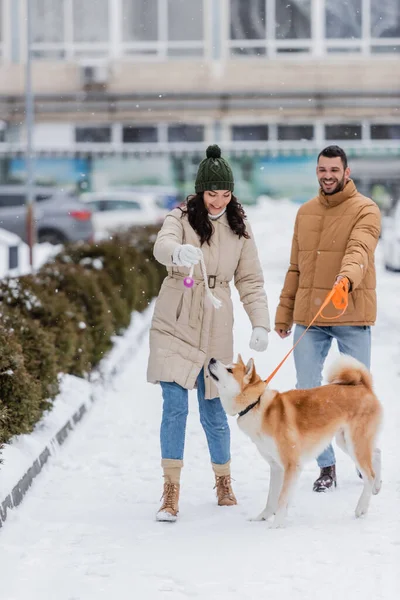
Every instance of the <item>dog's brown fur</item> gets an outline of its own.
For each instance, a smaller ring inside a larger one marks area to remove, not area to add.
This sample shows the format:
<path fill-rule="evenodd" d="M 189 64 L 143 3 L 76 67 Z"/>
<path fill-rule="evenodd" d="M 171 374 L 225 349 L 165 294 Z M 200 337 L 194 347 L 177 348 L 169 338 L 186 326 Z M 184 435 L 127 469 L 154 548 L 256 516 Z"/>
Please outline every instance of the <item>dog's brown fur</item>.
<path fill-rule="evenodd" d="M 256 444 L 261 453 L 271 465 L 271 483 L 266 509 L 257 517 L 261 521 L 275 514 L 275 526 L 282 526 L 293 487 L 305 461 L 318 456 L 335 435 L 338 444 L 355 462 L 364 479 L 364 488 L 356 509 L 356 516 L 361 516 L 367 512 L 371 494 L 380 492 L 380 452 L 375 446 L 382 415 L 382 408 L 373 390 L 371 375 L 361 363 L 349 357 L 341 357 L 331 370 L 328 379 L 328 385 L 306 390 L 293 390 L 282 393 L 268 389 L 266 384 L 256 372 L 253 359 L 245 366 L 240 354 L 237 363 L 227 368 L 217 361 L 209 365 L 210 374 L 215 378 L 225 410 L 230 414 L 238 414 L 260 399 L 259 403 L 238 419 L 238 425 Z"/>

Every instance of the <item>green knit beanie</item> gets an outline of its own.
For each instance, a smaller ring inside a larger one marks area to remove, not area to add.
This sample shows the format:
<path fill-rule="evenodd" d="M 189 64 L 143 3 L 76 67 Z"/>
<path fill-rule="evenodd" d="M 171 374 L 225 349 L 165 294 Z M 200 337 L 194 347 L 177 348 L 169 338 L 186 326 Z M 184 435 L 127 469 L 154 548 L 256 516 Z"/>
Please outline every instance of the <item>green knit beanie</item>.
<path fill-rule="evenodd" d="M 232 171 L 228 162 L 221 157 L 221 150 L 218 145 L 212 145 L 207 148 L 206 153 L 207 158 L 202 161 L 199 166 L 195 183 L 195 189 L 196 193 L 214 190 L 228 190 L 233 192 L 234 186 L 234 180 Z"/>

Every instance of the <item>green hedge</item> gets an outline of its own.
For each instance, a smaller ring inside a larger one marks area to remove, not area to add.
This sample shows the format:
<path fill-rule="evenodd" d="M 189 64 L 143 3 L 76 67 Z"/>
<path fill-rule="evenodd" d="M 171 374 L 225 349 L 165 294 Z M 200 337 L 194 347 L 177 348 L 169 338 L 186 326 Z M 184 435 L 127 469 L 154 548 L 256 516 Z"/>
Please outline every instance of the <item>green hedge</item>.
<path fill-rule="evenodd" d="M 59 377 L 63 372 L 86 377 L 112 347 L 113 336 L 122 334 L 129 324 L 132 311 L 143 311 L 157 294 L 166 270 L 153 259 L 152 250 L 158 227 L 142 227 L 115 234 L 113 238 L 92 244 L 82 243 L 66 246 L 52 261 L 45 264 L 37 273 L 17 278 L 7 278 L 0 283 L 0 446 L 13 436 L 31 431 L 45 410 L 49 409 L 59 390 Z"/>

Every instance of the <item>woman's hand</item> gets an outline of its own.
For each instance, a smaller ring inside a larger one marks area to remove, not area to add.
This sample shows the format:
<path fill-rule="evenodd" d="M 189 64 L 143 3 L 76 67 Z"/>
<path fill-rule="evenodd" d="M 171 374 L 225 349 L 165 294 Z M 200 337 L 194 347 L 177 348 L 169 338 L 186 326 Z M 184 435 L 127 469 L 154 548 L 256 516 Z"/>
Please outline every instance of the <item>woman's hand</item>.
<path fill-rule="evenodd" d="M 262 352 L 266 350 L 268 346 L 268 332 L 265 328 L 261 327 L 254 327 L 250 341 L 249 345 L 251 349 L 260 352 Z"/>
<path fill-rule="evenodd" d="M 174 264 L 180 267 L 184 266 L 189 268 L 199 263 L 201 256 L 201 252 L 200 248 L 197 248 L 192 245 L 188 244 L 180 245 L 174 250 L 173 256 L 173 260 Z"/>

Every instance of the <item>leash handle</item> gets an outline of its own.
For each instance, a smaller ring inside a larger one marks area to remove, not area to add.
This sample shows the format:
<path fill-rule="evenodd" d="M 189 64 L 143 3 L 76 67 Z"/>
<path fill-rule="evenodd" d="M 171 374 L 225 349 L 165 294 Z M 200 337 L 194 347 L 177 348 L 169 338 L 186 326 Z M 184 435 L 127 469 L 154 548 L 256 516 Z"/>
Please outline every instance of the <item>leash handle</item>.
<path fill-rule="evenodd" d="M 339 282 L 335 283 L 331 291 L 327 295 L 320 308 L 308 326 L 290 350 L 274 370 L 265 381 L 267 386 L 291 354 L 307 332 L 315 322 L 319 316 L 327 320 L 335 320 L 344 314 L 348 306 L 348 294 L 349 280 L 346 278 L 342 278 Z M 333 317 L 327 317 L 323 315 L 323 311 L 331 300 L 335 307 L 338 309 L 342 308 L 341 312 Z"/>

